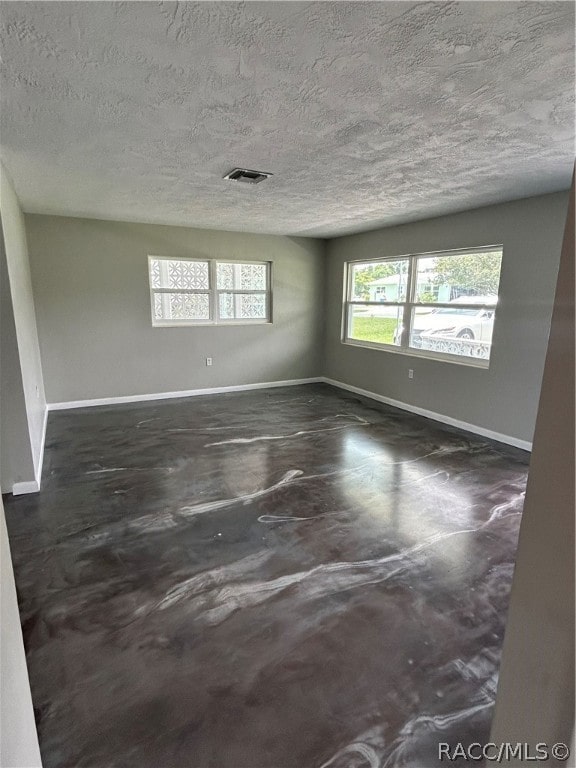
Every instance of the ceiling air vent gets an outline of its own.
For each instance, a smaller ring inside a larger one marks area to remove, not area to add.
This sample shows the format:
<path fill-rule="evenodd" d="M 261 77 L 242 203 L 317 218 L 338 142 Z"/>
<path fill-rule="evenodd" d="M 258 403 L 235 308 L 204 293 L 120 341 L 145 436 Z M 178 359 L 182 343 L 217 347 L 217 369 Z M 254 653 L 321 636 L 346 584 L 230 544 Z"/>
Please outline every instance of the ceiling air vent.
<path fill-rule="evenodd" d="M 270 173 L 246 169 L 240 168 L 236 168 L 223 177 L 224 179 L 240 181 L 245 183 L 256 184 L 264 180 L 273 175 Z"/>

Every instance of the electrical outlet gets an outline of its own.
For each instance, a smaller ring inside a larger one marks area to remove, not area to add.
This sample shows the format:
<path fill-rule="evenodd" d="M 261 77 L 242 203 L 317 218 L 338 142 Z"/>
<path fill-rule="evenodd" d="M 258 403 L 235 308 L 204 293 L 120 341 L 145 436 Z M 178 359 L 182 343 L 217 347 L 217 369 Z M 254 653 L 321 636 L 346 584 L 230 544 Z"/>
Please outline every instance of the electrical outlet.
<path fill-rule="evenodd" d="M 408 369 L 408 377 L 409 379 L 413 379 L 414 377 L 414 370 L 412 369 Z"/>
<path fill-rule="evenodd" d="M 213 361 L 212 357 L 207 357 L 206 360 L 206 366 L 212 366 L 213 362 Z"/>

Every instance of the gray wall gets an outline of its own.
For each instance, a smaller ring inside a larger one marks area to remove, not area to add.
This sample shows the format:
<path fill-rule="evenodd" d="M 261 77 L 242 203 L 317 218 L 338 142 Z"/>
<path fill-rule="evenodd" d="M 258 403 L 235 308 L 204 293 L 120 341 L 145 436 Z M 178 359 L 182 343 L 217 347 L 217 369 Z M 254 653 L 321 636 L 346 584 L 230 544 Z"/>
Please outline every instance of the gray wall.
<path fill-rule="evenodd" d="M 236 233 L 28 214 L 26 219 L 43 367 L 48 402 L 54 402 L 165 392 L 313 377 L 322 375 L 324 241 L 310 239 Z M 273 261 L 273 324 L 267 325 L 216 327 L 212 326 L 153 328 L 151 324 L 147 262 L 147 255 L 161 255 Z M 213 367 L 205 366 L 205 357 L 213 357 Z"/>
<path fill-rule="evenodd" d="M 328 250 L 326 298 L 326 376 L 417 407 L 422 408 L 524 441 L 532 441 L 543 369 L 568 200 L 568 192 L 527 199 L 406 225 L 388 228 L 329 241 Z M 490 368 L 481 369 L 397 353 L 356 347 L 341 343 L 341 324 L 344 262 L 348 260 L 496 244 L 504 244 L 499 307 L 496 314 Z M 414 369 L 414 380 L 408 380 L 408 368 Z"/>
<path fill-rule="evenodd" d="M 40 459 L 44 415 L 43 388 L 25 236 L 21 211 L 10 181 L 0 165 L 0 198 L 1 220 L 0 245 L 0 343 L 1 349 L 0 368 L 0 461 L 3 489 L 8 490 L 15 481 L 34 482 Z M 11 558 L 2 502 L 0 497 L 0 678 L 2 689 L 0 700 L 0 767 L 5 768 L 42 768 L 30 689 Z M 41 396 L 36 397 L 36 385 Z M 22 343 L 22 355 L 18 350 Z"/>
<path fill-rule="evenodd" d="M 575 593 L 574 569 L 575 499 L 574 470 L 575 466 L 574 421 L 575 352 L 574 321 L 575 260 L 574 187 L 573 183 L 545 367 L 509 610 L 492 736 L 493 742 L 540 742 L 570 744 L 574 726 L 574 615 Z M 576 757 L 572 752 L 570 763 L 551 761 L 553 765 L 575 765 Z M 517 759 L 509 765 L 525 765 Z"/>
<path fill-rule="evenodd" d="M 11 181 L 4 167 L 0 163 L 0 208 L 6 260 L 12 302 L 15 330 L 18 348 L 18 354 L 28 427 L 28 433 L 34 468 L 34 474 L 38 480 L 40 468 L 46 405 L 31 278 L 24 218 Z M 20 456 L 14 455 L 12 460 L 18 462 Z M 30 481 L 35 480 L 34 476 L 29 478 L 21 478 Z M 16 450 L 17 440 L 14 444 Z"/>
<path fill-rule="evenodd" d="M 8 538 L 5 521 L 3 504 L 0 497 L 0 677 L 2 684 L 2 694 L 0 698 L 0 768 L 41 768 L 41 760 L 27 669 Z"/>
<path fill-rule="evenodd" d="M 35 472 L 28 426 L 24 393 L 24 387 L 20 365 L 12 300 L 9 283 L 3 234 L 0 230 L 0 411 L 2 415 L 2 428 L 0 432 L 0 485 L 3 492 L 10 492 L 16 482 L 29 482 L 35 480 Z"/>

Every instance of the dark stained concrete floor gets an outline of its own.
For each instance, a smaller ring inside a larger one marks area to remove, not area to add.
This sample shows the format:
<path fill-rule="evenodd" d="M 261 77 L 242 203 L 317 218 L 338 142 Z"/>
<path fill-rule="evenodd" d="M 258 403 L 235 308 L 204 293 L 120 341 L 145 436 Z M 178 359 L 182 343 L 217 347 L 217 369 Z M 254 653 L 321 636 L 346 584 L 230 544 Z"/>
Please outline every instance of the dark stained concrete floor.
<path fill-rule="evenodd" d="M 41 494 L 5 499 L 44 768 L 430 768 L 438 764 L 438 742 L 485 741 L 488 737 L 527 472 L 528 454 L 319 384 L 296 387 L 51 413 L 49 423 Z"/>

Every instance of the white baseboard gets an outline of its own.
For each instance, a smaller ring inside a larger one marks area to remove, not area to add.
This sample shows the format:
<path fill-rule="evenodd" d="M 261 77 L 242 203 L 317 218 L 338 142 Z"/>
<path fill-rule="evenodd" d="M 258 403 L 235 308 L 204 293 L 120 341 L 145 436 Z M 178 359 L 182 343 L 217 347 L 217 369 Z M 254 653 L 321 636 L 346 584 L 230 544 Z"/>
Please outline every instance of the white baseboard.
<path fill-rule="evenodd" d="M 36 480 L 32 481 L 26 481 L 22 482 L 14 483 L 12 487 L 12 493 L 14 496 L 28 494 L 32 493 L 36 493 L 40 491 L 40 483 Z"/>
<path fill-rule="evenodd" d="M 321 379 L 326 383 L 338 388 L 346 390 L 383 403 L 460 429 L 528 451 L 532 451 L 532 443 L 497 432 L 419 407 L 377 394 L 373 392 L 325 377 Z"/>
<path fill-rule="evenodd" d="M 314 378 L 295 379 L 280 381 L 218 387 L 170 392 L 122 396 L 51 403 L 47 404 L 47 411 L 63 410 L 119 404 L 178 398 L 243 391 L 291 386 L 313 383 L 319 383 L 326 380 L 322 377 L 312 377 Z"/>
<path fill-rule="evenodd" d="M 532 443 L 497 432 L 435 412 L 397 400 L 351 385 L 326 377 L 303 378 L 279 381 L 188 390 L 81 400 L 47 404 L 44 420 L 38 475 L 35 481 L 23 482 L 14 484 L 12 491 L 14 495 L 39 492 L 40 488 L 47 421 L 49 411 L 65 410 L 119 404 L 178 398 L 291 386 L 313 383 L 324 383 L 433 420 L 447 425 L 528 451 L 532 451 Z"/>

